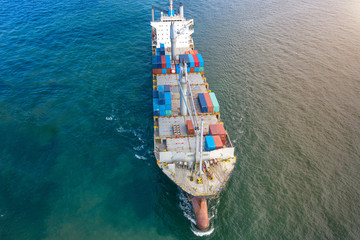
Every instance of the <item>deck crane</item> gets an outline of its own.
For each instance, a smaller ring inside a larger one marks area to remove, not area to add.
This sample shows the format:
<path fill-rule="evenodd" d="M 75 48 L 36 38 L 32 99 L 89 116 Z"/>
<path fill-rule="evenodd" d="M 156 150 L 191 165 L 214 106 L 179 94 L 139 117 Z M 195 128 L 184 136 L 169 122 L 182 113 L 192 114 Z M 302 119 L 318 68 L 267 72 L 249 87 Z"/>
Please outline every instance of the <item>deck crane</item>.
<path fill-rule="evenodd" d="M 198 176 L 203 175 L 202 166 L 203 132 L 204 123 L 202 117 L 200 123 L 198 120 L 193 96 L 191 86 L 187 78 L 187 65 L 184 60 L 180 63 L 179 80 L 180 104 L 180 114 L 184 116 L 188 114 L 192 123 L 194 127 L 196 136 L 196 140 L 195 159 L 196 163 L 199 163 Z M 188 102 L 191 102 L 189 107 Z"/>

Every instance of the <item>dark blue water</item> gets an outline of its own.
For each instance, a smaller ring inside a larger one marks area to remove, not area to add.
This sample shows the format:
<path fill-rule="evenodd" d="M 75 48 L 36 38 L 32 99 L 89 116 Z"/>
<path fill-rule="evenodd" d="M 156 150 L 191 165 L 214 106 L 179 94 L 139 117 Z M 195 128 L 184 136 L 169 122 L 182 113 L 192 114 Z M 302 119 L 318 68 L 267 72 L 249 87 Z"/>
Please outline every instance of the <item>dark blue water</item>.
<path fill-rule="evenodd" d="M 150 36 L 151 5 L 167 8 L 167 1 L 40 1 L 16 1 L 0 0 L 0 239 L 273 239 L 360 239 L 360 4 L 356 0 L 328 1 L 184 1 L 186 17 L 195 19 L 195 47 L 203 54 L 206 66 L 205 71 L 210 87 L 218 96 L 224 121 L 236 148 L 238 161 L 234 175 L 221 197 L 209 202 L 212 230 L 212 234 L 198 237 L 191 224 L 192 214 L 185 197 L 156 167 L 152 151 L 152 93 Z"/>

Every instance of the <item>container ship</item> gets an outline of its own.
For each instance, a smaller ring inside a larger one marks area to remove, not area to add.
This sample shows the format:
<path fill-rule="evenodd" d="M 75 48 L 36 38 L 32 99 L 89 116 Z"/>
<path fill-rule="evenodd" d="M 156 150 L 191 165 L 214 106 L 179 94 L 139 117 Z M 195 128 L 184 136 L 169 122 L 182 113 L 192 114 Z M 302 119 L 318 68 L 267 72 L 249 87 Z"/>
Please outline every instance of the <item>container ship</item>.
<path fill-rule="evenodd" d="M 170 5 L 168 11 L 157 7 L 152 7 L 152 51 L 153 105 L 154 135 L 154 153 L 158 166 L 165 175 L 186 193 L 193 208 L 197 228 L 205 232 L 209 227 L 209 221 L 207 203 L 207 199 L 216 198 L 225 187 L 235 167 L 236 159 L 232 143 L 220 117 L 220 106 L 215 93 L 210 90 L 207 80 L 204 74 L 205 64 L 203 57 L 195 48 L 192 36 L 194 32 L 192 19 L 187 20 L 184 16 L 184 7 L 181 2 L 178 11 L 174 9 L 172 0 L 170 0 Z M 160 18 L 155 20 L 155 13 Z"/>

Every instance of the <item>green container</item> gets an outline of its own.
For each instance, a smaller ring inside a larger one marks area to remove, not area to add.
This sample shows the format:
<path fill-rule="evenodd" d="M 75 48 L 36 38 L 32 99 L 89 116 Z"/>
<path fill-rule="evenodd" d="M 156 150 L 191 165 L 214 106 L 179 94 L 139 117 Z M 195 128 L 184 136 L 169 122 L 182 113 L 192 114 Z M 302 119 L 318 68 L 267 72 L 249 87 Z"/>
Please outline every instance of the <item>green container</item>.
<path fill-rule="evenodd" d="M 166 111 L 166 116 L 171 116 L 172 114 L 172 110 L 166 110 L 165 113 Z"/>
<path fill-rule="evenodd" d="M 204 72 L 204 67 L 199 67 L 199 72 Z"/>
<path fill-rule="evenodd" d="M 213 104 L 214 108 L 214 112 L 219 112 L 219 105 L 218 101 L 214 92 L 210 92 L 209 95 Z"/>

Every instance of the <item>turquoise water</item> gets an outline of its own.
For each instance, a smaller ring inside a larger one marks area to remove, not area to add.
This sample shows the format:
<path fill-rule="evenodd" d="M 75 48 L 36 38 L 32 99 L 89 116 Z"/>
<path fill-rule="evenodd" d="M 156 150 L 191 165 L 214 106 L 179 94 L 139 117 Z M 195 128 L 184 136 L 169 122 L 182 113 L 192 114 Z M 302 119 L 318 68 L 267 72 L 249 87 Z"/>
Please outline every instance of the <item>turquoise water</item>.
<path fill-rule="evenodd" d="M 234 143 L 238 160 L 235 172 L 222 196 L 209 202 L 212 233 L 202 237 L 193 229 L 191 208 L 182 192 L 157 170 L 152 151 L 152 125 L 150 23 L 152 4 L 166 9 L 167 1 L 43 1 L 15 1 L 1 0 L 0 9 L 0 239 L 360 239 L 360 229 L 360 5 L 357 0 L 333 1 L 329 0 L 279 1 L 184 1 L 185 15 L 195 20 L 195 46 L 204 56 L 207 80 L 219 99 L 223 119 Z"/>

